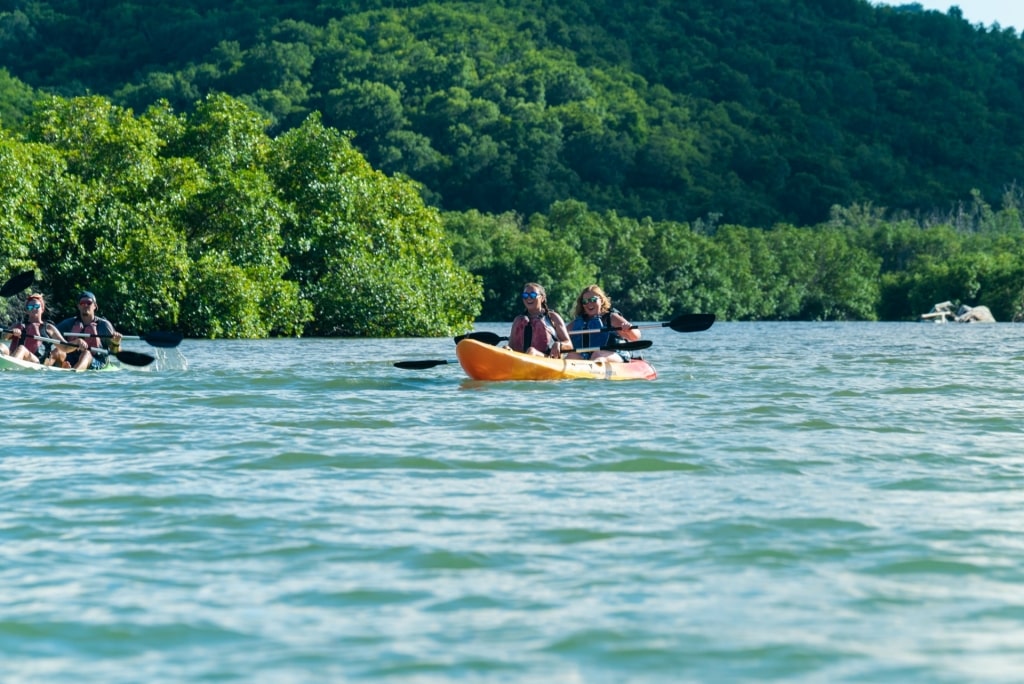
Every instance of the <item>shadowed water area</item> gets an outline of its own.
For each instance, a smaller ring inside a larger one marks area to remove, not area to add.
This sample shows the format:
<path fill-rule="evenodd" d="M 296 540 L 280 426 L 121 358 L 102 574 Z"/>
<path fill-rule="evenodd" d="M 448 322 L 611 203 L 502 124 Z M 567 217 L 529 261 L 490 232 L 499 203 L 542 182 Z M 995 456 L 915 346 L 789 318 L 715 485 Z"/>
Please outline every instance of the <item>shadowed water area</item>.
<path fill-rule="evenodd" d="M 486 681 L 639 682 L 686 681 L 925 682 L 1018 681 L 1024 669 L 1024 356 L 1021 326 L 905 323 L 718 323 L 703 333 L 644 330 L 660 378 L 652 382 L 481 383 L 469 381 L 455 364 L 424 370 L 396 370 L 395 360 L 456 358 L 451 339 L 192 341 L 170 351 L 125 344 L 160 357 L 154 368 L 95 374 L 0 373 L 6 396 L 3 456 L 0 465 L 0 682 L 165 682 Z M 507 325 L 478 326 L 507 335 Z"/>

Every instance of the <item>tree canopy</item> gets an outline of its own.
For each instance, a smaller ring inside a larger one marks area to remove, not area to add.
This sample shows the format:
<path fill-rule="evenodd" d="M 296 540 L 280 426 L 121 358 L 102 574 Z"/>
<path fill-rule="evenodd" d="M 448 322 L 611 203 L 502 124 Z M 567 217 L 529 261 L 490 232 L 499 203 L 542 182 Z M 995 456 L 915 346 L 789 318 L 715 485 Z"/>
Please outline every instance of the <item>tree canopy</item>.
<path fill-rule="evenodd" d="M 268 118 L 272 136 L 299 126 L 315 111 L 325 126 L 353 133 L 352 142 L 375 169 L 416 179 L 427 202 L 441 209 L 531 215 L 565 199 L 580 200 L 595 210 L 685 222 L 715 213 L 730 223 L 766 228 L 780 221 L 805 226 L 826 220 L 832 206 L 865 203 L 913 212 L 949 208 L 977 189 L 988 203 L 997 203 L 1024 165 L 1024 92 L 1024 45 L 1014 30 L 971 26 L 955 8 L 945 15 L 916 6 L 875 6 L 866 0 L 687 0 L 641 0 L 465 0 L 460 2 L 353 0 L 313 3 L 260 0 L 217 2 L 87 3 L 80 0 L 43 0 L 0 11 L 0 67 L 32 87 L 65 96 L 99 93 L 138 112 L 162 100 L 184 113 L 210 92 L 227 92 Z M 0 113 L 24 109 L 24 92 L 0 74 Z"/>
<path fill-rule="evenodd" d="M 175 324 L 195 336 L 332 335 L 434 335 L 468 327 L 473 318 L 504 319 L 519 311 L 518 288 L 528 280 L 542 281 L 563 312 L 581 287 L 599 281 L 632 318 L 661 319 L 689 311 L 713 311 L 723 318 L 771 320 L 909 319 L 945 299 L 987 304 L 1001 321 L 1023 315 L 1024 244 L 1018 176 L 1024 165 L 1024 42 L 1012 28 L 971 26 L 955 7 L 944 15 L 916 5 L 876 6 L 866 0 L 641 0 L 630 4 L 605 0 L 395 0 L 102 3 L 44 0 L 0 9 L 0 258 L 10 271 L 35 266 L 60 300 L 86 285 L 98 292 L 111 317 L 133 328 Z"/>
<path fill-rule="evenodd" d="M 95 291 L 106 314 L 127 330 L 172 325 L 195 337 L 261 337 L 271 335 L 439 335 L 467 328 L 479 310 L 480 283 L 452 260 L 438 212 L 424 204 L 414 183 L 375 171 L 340 132 L 324 127 L 316 114 L 278 138 L 269 137 L 262 115 L 241 101 L 223 94 L 204 97 L 189 113 L 177 114 L 165 103 L 158 103 L 139 116 L 98 96 L 43 99 L 24 123 L 24 138 L 0 137 L 0 183 L 4 184 L 0 209 L 0 255 L 12 268 L 39 267 L 42 288 L 54 297 L 54 309 L 72 310 L 76 291 L 85 288 Z"/>

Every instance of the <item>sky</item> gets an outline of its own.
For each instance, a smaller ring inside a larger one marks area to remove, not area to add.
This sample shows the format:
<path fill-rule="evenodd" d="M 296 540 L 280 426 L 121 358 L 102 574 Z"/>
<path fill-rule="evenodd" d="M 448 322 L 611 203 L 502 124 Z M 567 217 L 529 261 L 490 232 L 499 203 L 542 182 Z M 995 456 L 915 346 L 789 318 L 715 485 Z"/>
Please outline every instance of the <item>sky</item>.
<path fill-rule="evenodd" d="M 945 14 L 951 6 L 958 6 L 965 20 L 973 25 L 981 23 L 988 27 L 997 21 L 1003 29 L 1013 27 L 1019 34 L 1024 28 L 1024 1 L 1020 0 L 886 0 L 883 4 L 898 6 L 915 2 L 921 5 L 925 10 L 937 10 Z"/>

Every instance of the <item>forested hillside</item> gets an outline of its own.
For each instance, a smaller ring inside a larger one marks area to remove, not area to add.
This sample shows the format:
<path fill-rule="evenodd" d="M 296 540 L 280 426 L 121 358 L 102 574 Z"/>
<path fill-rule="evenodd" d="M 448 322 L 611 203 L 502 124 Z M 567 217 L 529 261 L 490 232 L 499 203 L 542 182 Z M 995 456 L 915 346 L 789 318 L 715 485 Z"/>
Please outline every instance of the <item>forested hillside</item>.
<path fill-rule="evenodd" d="M 1024 45 L 1012 29 L 987 32 L 957 16 L 923 11 L 917 6 L 875 8 L 865 0 L 636 0 L 487 0 L 460 2 L 357 0 L 310 2 L 181 0 L 146 3 L 52 0 L 8 3 L 0 16 L 0 65 L 27 85 L 63 95 L 100 94 L 140 112 L 161 97 L 184 112 L 210 91 L 226 91 L 269 116 L 272 134 L 294 127 L 316 110 L 327 127 L 355 131 L 355 143 L 375 168 L 421 181 L 427 200 L 443 209 L 530 213 L 546 211 L 553 201 L 575 199 L 596 210 L 686 222 L 705 216 L 762 228 L 782 220 L 805 226 L 825 220 L 832 206 L 863 203 L 915 212 L 947 211 L 977 188 L 986 201 L 996 204 L 1024 166 Z M 23 92 L 0 88 L 0 112 L 25 103 Z"/>
<path fill-rule="evenodd" d="M 556 308 L 564 312 L 581 287 L 599 281 L 634 320 L 657 320 L 701 310 L 729 320 L 907 320 L 943 300 L 990 306 L 999 321 L 1024 318 L 1024 192 L 1017 182 L 1024 167 L 1024 44 L 1013 30 L 986 30 L 916 5 L 876 8 L 864 0 L 600 0 L 436 2 L 367 0 L 111 2 L 13 0 L 0 6 L 0 277 L 33 267 L 59 312 L 84 285 L 98 293 L 108 314 L 131 330 L 172 325 L 196 337 L 291 335 L 443 335 L 467 329 L 473 319 L 506 320 L 520 309 L 519 287 L 530 279 L 545 283 Z"/>

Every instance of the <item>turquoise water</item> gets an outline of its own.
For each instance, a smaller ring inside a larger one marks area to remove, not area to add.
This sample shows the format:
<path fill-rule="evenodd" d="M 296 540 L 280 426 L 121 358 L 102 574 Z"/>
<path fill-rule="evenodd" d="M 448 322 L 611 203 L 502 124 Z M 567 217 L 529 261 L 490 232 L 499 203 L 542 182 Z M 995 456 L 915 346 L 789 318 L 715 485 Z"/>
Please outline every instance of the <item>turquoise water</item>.
<path fill-rule="evenodd" d="M 160 359 L 157 369 L 92 375 L 2 373 L 6 445 L 0 463 L 0 682 L 677 682 L 935 682 L 1018 681 L 1024 671 L 1024 328 L 1012 325 L 848 324 L 718 323 L 703 333 L 645 330 L 655 344 L 646 354 L 661 374 L 655 382 L 475 383 L 455 365 L 412 371 L 391 367 L 398 359 L 455 359 L 450 339 L 190 341 Z"/>

